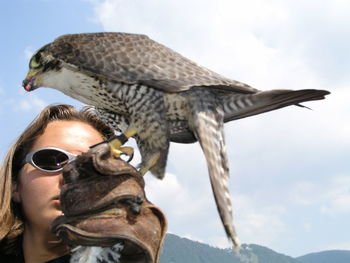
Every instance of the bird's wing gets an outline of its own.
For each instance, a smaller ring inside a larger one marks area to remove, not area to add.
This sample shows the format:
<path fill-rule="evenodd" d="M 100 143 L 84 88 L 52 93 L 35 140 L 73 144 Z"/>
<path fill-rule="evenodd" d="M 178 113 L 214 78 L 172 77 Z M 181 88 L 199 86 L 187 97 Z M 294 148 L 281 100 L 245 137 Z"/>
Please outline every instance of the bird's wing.
<path fill-rule="evenodd" d="M 228 79 L 216 73 L 197 64 L 168 48 L 152 40 L 144 35 L 121 33 L 87 33 L 85 34 L 76 34 L 64 35 L 58 38 L 47 47 L 47 50 L 56 58 L 76 66 L 80 69 L 97 75 L 110 80 L 130 84 L 143 84 L 151 86 L 155 88 L 169 92 L 177 92 L 190 89 L 195 86 L 208 86 L 219 89 L 244 93 L 252 93 L 257 92 L 257 90 L 243 83 Z"/>

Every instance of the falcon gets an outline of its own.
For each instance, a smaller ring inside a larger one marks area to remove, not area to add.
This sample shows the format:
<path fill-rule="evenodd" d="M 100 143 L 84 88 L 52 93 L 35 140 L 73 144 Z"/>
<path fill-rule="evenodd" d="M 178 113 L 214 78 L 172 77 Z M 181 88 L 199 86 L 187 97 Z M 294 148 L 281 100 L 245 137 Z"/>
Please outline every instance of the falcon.
<path fill-rule="evenodd" d="M 86 104 L 94 106 L 102 119 L 122 133 L 124 140 L 116 139 L 110 142 L 112 150 L 117 155 L 121 153 L 131 154 L 131 150 L 122 145 L 127 138 L 135 137 L 142 159 L 139 169 L 142 174 L 150 170 L 153 175 L 160 179 L 164 177 L 170 142 L 185 143 L 199 142 L 206 158 L 211 185 L 219 214 L 228 238 L 236 248 L 239 244 L 233 224 L 232 208 L 228 186 L 229 169 L 224 137 L 223 123 L 292 105 L 302 106 L 302 102 L 323 99 L 330 92 L 323 90 L 306 89 L 302 90 L 279 90 L 261 91 L 243 83 L 227 78 L 199 65 L 176 52 L 152 40 L 145 35 L 122 33 L 105 32 L 64 35 L 44 46 L 33 55 L 29 63 L 29 71 L 23 83 L 24 90 L 31 91 L 39 87 L 48 87 L 56 89 Z"/>

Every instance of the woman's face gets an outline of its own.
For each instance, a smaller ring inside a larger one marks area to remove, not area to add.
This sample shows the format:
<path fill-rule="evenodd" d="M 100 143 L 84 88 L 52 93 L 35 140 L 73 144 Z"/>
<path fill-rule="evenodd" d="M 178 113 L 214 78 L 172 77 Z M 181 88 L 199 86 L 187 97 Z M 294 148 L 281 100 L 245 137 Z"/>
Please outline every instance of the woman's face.
<path fill-rule="evenodd" d="M 63 182 L 62 172 L 53 173 L 49 173 L 36 169 L 30 164 L 25 164 L 19 174 L 19 182 L 13 195 L 15 200 L 20 202 L 26 219 L 26 226 L 46 231 L 49 229 L 52 222 L 56 217 L 62 214 L 60 207 L 59 195 L 61 186 Z M 54 121 L 49 123 L 43 133 L 35 142 L 30 151 L 48 147 L 54 147 L 59 148 L 74 154 L 78 155 L 89 150 L 89 146 L 101 142 L 103 139 L 100 133 L 91 126 L 85 123 L 77 121 Z"/>

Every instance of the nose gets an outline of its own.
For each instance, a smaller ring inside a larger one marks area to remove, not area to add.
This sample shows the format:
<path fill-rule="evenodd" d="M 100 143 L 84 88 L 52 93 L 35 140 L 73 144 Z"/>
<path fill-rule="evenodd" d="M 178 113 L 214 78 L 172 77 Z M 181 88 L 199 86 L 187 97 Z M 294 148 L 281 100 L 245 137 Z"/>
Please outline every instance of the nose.
<path fill-rule="evenodd" d="M 61 188 L 64 183 L 64 178 L 62 173 L 61 172 L 58 176 L 59 188 Z"/>

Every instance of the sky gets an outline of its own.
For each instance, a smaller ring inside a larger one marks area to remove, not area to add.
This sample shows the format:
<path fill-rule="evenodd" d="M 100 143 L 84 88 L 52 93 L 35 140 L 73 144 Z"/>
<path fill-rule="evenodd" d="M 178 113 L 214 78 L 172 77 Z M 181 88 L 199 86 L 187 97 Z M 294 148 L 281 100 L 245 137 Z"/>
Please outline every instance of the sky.
<path fill-rule="evenodd" d="M 263 245 L 281 253 L 293 256 L 329 249 L 350 249 L 350 166 L 349 162 L 350 150 L 350 51 L 350 2 L 346 0 L 281 0 L 88 0 L 14 0 L 2 2 L 0 10 L 0 31 L 3 36 L 0 43 L 0 119 L 2 124 L 0 146 L 0 160 L 17 137 L 44 106 L 54 103 L 68 103 L 80 108 L 82 104 L 52 89 L 42 88 L 27 94 L 20 85 L 28 69 L 29 58 L 36 50 L 63 34 L 108 31 L 138 33 L 144 34 L 204 66 L 227 77 L 246 83 L 260 90 L 281 89 L 326 89 L 332 93 L 325 100 L 305 103 L 311 110 L 293 106 L 225 124 L 225 133 L 230 165 L 230 186 L 236 229 L 242 243 Z M 151 174 L 146 174 L 146 189 L 148 198 L 166 213 L 169 225 L 168 232 L 219 247 L 228 247 L 228 243 L 216 209 L 210 186 L 205 160 L 198 143 L 189 145 L 171 144 L 166 176 L 164 180 L 153 179 Z M 139 155 L 134 162 L 140 161 Z"/>

